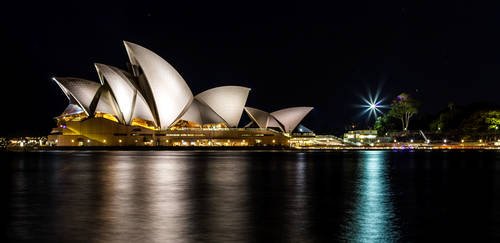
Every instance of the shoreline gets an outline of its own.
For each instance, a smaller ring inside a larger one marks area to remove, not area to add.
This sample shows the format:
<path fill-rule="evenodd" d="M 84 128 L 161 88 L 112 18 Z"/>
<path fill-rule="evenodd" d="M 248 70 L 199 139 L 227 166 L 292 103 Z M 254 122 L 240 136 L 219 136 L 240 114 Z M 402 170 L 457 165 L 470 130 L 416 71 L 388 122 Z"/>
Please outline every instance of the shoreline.
<path fill-rule="evenodd" d="M 223 147 L 225 146 L 215 147 L 189 146 L 184 147 L 178 146 L 157 146 L 153 147 L 147 146 L 87 146 L 83 147 L 79 146 L 43 147 L 18 147 L 1 149 L 0 151 L 23 152 L 50 151 L 256 151 L 272 151 L 295 152 L 321 152 L 358 151 L 433 151 L 447 151 L 451 150 L 462 151 L 496 151 L 500 152 L 500 146 L 444 146 L 439 146 L 384 146 L 346 146 L 324 147 L 284 147 L 274 146 L 252 147 Z"/>

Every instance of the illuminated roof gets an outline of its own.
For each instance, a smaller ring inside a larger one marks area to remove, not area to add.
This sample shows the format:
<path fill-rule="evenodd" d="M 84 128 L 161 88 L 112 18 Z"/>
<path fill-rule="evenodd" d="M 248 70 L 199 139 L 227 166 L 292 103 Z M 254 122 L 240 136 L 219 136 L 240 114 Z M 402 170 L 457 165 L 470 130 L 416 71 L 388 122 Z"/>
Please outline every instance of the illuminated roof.
<path fill-rule="evenodd" d="M 142 95 L 141 93 L 137 92 L 136 96 L 135 101 L 134 109 L 132 117 L 135 118 L 139 118 L 144 120 L 148 120 L 154 122 L 156 126 L 156 124 L 155 119 L 150 109 L 150 107 L 147 103 L 145 99 Z"/>
<path fill-rule="evenodd" d="M 220 86 L 222 87 L 213 88 L 196 95 L 195 99 L 209 107 L 213 111 L 219 116 L 220 116 L 227 125 L 231 127 L 237 127 L 238 125 L 244 108 L 250 89 L 245 87 L 237 86 Z"/>
<path fill-rule="evenodd" d="M 249 116 L 260 128 L 277 127 L 287 132 L 292 132 L 302 120 L 314 107 L 294 107 L 280 110 L 270 113 L 254 108 L 249 107 L 245 107 L 245 110 Z"/>
<path fill-rule="evenodd" d="M 123 41 L 131 63 L 130 73 L 108 65 L 95 63 L 100 83 L 78 78 L 54 78 L 54 80 L 64 92 L 71 104 L 79 106 L 88 116 L 92 116 L 96 112 L 108 113 L 115 116 L 119 122 L 130 125 L 135 118 L 154 122 L 156 127 L 162 129 L 167 129 L 180 120 L 184 120 L 200 124 L 223 123 L 229 127 L 237 127 L 244 109 L 260 128 L 276 127 L 290 133 L 313 107 L 297 107 L 280 110 L 271 113 L 245 106 L 250 89 L 245 87 L 237 86 L 222 86 L 207 90 L 193 97 L 190 89 L 182 77 L 171 65 L 158 55 L 147 49 L 136 44 Z M 65 114 L 73 113 L 75 107 L 71 107 Z"/>
<path fill-rule="evenodd" d="M 186 111 L 181 118 L 181 120 L 184 120 L 194 122 L 199 124 L 203 124 L 204 123 L 202 117 L 200 109 L 200 105 L 198 101 L 194 100 Z"/>
<path fill-rule="evenodd" d="M 267 128 L 270 115 L 269 113 L 258 109 L 249 107 L 245 107 L 245 110 L 251 119 L 261 128 Z"/>
<path fill-rule="evenodd" d="M 97 105 L 95 109 L 96 112 L 100 112 L 112 114 L 118 117 L 120 117 L 119 108 L 118 108 L 113 96 L 111 94 L 109 90 L 103 90 L 98 99 Z"/>
<path fill-rule="evenodd" d="M 149 106 L 154 109 L 153 113 L 157 115 L 156 121 L 159 126 L 164 129 L 169 127 L 177 121 L 187 109 L 193 100 L 193 96 L 187 84 L 178 72 L 167 62 L 162 58 L 153 52 L 143 47 L 136 44 L 124 41 L 126 49 L 132 64 L 138 66 L 143 73 L 146 79 L 138 79 L 142 84 L 143 90 L 141 90 Z"/>
<path fill-rule="evenodd" d="M 114 67 L 96 63 L 95 66 L 102 84 L 103 85 L 107 84 L 110 87 L 112 94 L 116 101 L 119 109 L 119 116 L 122 121 L 127 124 L 130 124 L 132 117 L 135 96 L 137 92 L 135 88 L 125 75 L 123 71 L 118 69 Z"/>
<path fill-rule="evenodd" d="M 78 105 L 74 104 L 68 104 L 68 105 L 61 115 L 62 116 L 68 116 L 78 114 L 84 112 Z"/>
<path fill-rule="evenodd" d="M 220 116 L 208 106 L 195 99 L 191 104 L 189 108 L 186 112 L 182 117 L 181 119 L 184 120 L 195 122 L 199 124 L 225 123 L 227 126 L 227 122 Z"/>
<path fill-rule="evenodd" d="M 94 113 L 90 109 L 91 104 L 97 92 L 101 86 L 99 83 L 93 81 L 77 78 L 67 77 L 62 78 L 53 78 L 54 81 L 59 85 L 70 101 L 75 100 L 88 116 Z"/>
<path fill-rule="evenodd" d="M 291 107 L 293 108 L 288 108 L 280 110 L 270 113 L 273 117 L 277 119 L 283 126 L 283 127 L 286 132 L 290 132 L 294 130 L 295 128 L 302 120 L 313 108 L 314 107 Z"/>

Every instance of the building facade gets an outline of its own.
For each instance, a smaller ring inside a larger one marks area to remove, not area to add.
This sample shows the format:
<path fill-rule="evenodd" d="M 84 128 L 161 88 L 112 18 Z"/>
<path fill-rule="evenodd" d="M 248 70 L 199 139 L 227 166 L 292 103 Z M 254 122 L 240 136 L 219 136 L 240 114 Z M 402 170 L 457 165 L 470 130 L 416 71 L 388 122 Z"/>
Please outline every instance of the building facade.
<path fill-rule="evenodd" d="M 157 54 L 139 45 L 125 41 L 124 45 L 129 57 L 128 71 L 100 63 L 95 64 L 99 82 L 70 77 L 53 78 L 69 100 L 69 104 L 60 116 L 55 118 L 57 125 L 48 137 L 47 143 L 52 146 L 290 146 L 291 135 L 300 122 L 313 108 L 309 107 L 292 107 L 269 113 L 255 108 L 245 107 L 250 88 L 238 86 L 226 86 L 218 87 L 193 95 L 187 83 L 171 65 Z M 238 127 L 244 110 L 253 122 L 244 127 Z"/>

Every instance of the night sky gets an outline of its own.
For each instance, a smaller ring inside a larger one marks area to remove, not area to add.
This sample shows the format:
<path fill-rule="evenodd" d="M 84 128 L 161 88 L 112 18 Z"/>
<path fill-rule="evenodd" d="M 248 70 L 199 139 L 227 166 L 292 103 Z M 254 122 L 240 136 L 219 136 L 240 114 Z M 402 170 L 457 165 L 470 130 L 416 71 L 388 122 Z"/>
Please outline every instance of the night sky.
<path fill-rule="evenodd" d="M 436 113 L 453 100 L 457 105 L 481 101 L 500 103 L 500 2 L 494 5 L 472 1 L 366 1 L 328 1 L 331 3 L 251 1 L 160 1 L 156 2 L 138 1 L 129 2 L 91 1 L 36 2 L 16 1 L 2 4 L 1 24 L 2 28 L 2 123 L 0 135 L 47 135 L 56 122 L 52 119 L 63 111 L 68 101 L 62 92 L 50 78 L 54 76 L 70 76 L 99 81 L 92 63 L 99 62 L 125 69 L 128 59 L 122 40 L 137 43 L 157 53 L 174 66 L 187 82 L 194 94 L 221 85 L 240 85 L 252 88 L 246 105 L 270 111 L 293 106 L 315 106 L 303 124 L 319 133 L 341 133 L 347 123 L 365 120 L 357 116 L 361 110 L 355 106 L 362 103 L 360 98 L 382 86 L 381 95 L 390 99 L 402 92 L 409 92 L 422 101 L 421 113 Z M 240 127 L 248 120 L 244 114 Z"/>

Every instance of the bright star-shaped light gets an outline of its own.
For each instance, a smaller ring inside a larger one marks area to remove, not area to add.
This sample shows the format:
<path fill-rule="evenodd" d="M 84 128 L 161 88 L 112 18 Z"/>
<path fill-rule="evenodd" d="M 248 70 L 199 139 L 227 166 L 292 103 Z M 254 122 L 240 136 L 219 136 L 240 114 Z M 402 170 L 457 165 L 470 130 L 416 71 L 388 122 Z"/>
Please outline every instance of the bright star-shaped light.
<path fill-rule="evenodd" d="M 374 98 L 370 92 L 368 95 L 368 99 L 362 97 L 362 101 L 366 104 L 361 105 L 360 107 L 366 109 L 360 114 L 363 115 L 368 112 L 368 115 L 367 120 L 370 120 L 371 116 L 373 115 L 376 120 L 377 116 L 383 113 L 381 109 L 389 107 L 381 103 L 385 100 L 383 99 L 379 99 L 379 96 L 380 90 L 378 90 L 375 95 Z"/>

